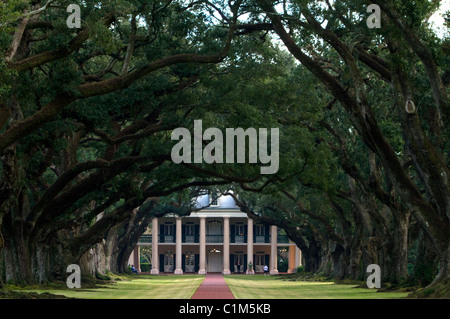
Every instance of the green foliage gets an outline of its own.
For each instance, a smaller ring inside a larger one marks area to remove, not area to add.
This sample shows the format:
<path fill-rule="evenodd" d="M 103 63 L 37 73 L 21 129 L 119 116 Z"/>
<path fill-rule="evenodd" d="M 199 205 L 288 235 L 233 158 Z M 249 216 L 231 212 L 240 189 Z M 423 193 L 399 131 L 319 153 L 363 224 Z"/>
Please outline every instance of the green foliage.
<path fill-rule="evenodd" d="M 13 23 L 23 15 L 23 10 L 28 6 L 31 1 L 29 0 L 10 0 L 6 1 L 2 1 L 0 4 L 0 31 L 7 33 L 14 29 Z"/>
<path fill-rule="evenodd" d="M 436 275 L 436 265 L 432 263 L 425 263 L 419 262 L 417 266 L 415 267 L 414 272 L 414 278 L 423 286 L 428 286 L 432 282 Z"/>
<path fill-rule="evenodd" d="M 140 268 L 141 272 L 150 272 L 151 270 L 151 266 L 152 268 L 151 264 L 147 263 L 140 263 Z"/>
<path fill-rule="evenodd" d="M 303 265 L 299 266 L 298 266 L 296 270 L 296 273 L 300 275 L 304 273 L 305 271 L 305 269 Z"/>
<path fill-rule="evenodd" d="M 0 58 L 0 99 L 2 99 L 10 94 L 10 92 L 12 85 L 11 79 L 15 76 L 16 76 L 16 72 L 8 68 L 3 58 Z"/>
<path fill-rule="evenodd" d="M 62 185 L 51 200 L 41 206 L 37 216 L 57 199 L 59 204 L 38 219 L 55 234 L 62 229 L 59 240 L 71 241 L 64 233 L 70 225 L 78 225 L 80 233 L 95 224 L 99 208 L 118 223 L 123 212 L 138 207 L 149 215 L 170 213 L 188 214 L 192 209 L 190 199 L 202 189 L 221 193 L 233 189 L 256 214 L 297 230 L 306 247 L 342 245 L 347 249 L 360 233 L 365 246 L 369 239 L 380 235 L 380 230 L 395 231 L 392 215 L 361 181 L 374 182 L 369 160 L 371 153 L 352 117 L 304 64 L 298 64 L 277 38 L 264 30 L 235 36 L 226 58 L 217 64 L 178 63 L 157 70 L 112 92 L 74 101 L 49 118 L 36 120 L 39 124 L 14 141 L 16 171 L 8 176 L 1 162 L 1 186 L 10 183 L 28 197 L 30 211 L 64 175 L 83 164 L 109 162 L 109 167 L 92 167 L 81 172 Z M 16 72 L 4 58 L 0 58 L 0 101 L 17 113 L 5 121 L 0 133 L 20 121 L 46 112 L 54 99 L 64 93 L 79 97 L 80 85 L 111 85 L 125 79 L 125 73 L 177 54 L 216 54 L 222 50 L 229 26 L 216 9 L 229 17 L 231 9 L 225 1 L 212 1 L 216 7 L 200 2 L 190 5 L 183 1 L 66 1 L 57 2 L 61 6 L 77 2 L 82 8 L 83 30 L 68 29 L 61 8 L 51 7 L 38 16 L 44 26 L 27 29 L 18 60 L 67 50 L 71 41 L 86 28 L 90 37 L 75 50 L 25 71 Z M 402 33 L 389 24 L 380 30 L 368 30 L 364 24 L 366 4 L 359 1 L 336 1 L 330 8 L 323 2 L 287 1 L 282 8 L 284 22 L 300 48 L 342 86 L 352 99 L 357 99 L 352 73 L 337 51 L 309 27 L 301 13 L 306 4 L 316 19 L 328 22 L 325 27 L 348 47 L 355 59 L 361 48 L 381 61 L 391 71 L 398 68 L 408 75 L 421 127 L 432 143 L 443 145 L 444 159 L 448 152 L 448 135 L 434 135 L 432 114 L 437 110 L 424 65 L 407 44 Z M 275 176 L 259 176 L 259 165 L 249 164 L 199 165 L 194 169 L 172 163 L 169 158 L 173 142 L 169 136 L 175 127 L 192 128 L 196 119 L 201 119 L 204 127 L 280 128 L 280 168 Z M 396 98 L 391 84 L 360 60 L 355 61 L 364 83 L 368 102 L 374 114 L 376 125 L 422 194 L 430 195 L 410 161 L 406 127 L 395 108 Z M 439 39 L 423 21 L 436 10 L 439 2 L 392 1 L 393 5 L 431 51 L 441 74 L 449 63 L 448 39 Z M 10 46 L 18 20 L 30 7 L 31 1 L 11 0 L 0 3 L 0 48 L 4 56 Z M 397 207 L 408 207 L 379 157 L 375 157 L 381 190 L 392 197 Z M 257 24 L 267 22 L 256 3 L 246 2 L 239 10 L 241 24 Z M 415 275 L 425 282 L 431 282 L 436 266 L 419 264 Z M 223 182 L 225 175 L 229 185 L 183 188 L 188 183 Z M 360 177 L 355 190 L 349 187 L 350 174 L 344 164 L 348 164 Z M 361 229 L 361 208 L 369 210 L 368 229 Z M 133 40 L 133 51 L 127 70 L 124 61 Z M 120 166 L 111 164 L 129 158 L 140 159 Z M 114 21 L 106 26 L 103 17 L 114 12 Z M 136 18 L 136 31 L 134 35 L 132 17 Z M 58 208 L 55 218 L 47 218 Z M 326 272 L 333 272 L 329 261 Z M 394 41 L 400 46 L 392 51 Z M 338 213 L 335 205 L 343 210 Z"/>

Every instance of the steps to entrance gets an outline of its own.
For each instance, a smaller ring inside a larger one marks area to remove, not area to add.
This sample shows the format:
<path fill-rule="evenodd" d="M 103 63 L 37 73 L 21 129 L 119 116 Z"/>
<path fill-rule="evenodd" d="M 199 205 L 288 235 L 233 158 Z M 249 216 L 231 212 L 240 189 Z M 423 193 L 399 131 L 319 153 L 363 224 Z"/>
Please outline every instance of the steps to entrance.
<path fill-rule="evenodd" d="M 227 285 L 224 279 L 222 274 L 207 274 L 204 280 L 192 297 L 191 299 L 235 299 L 231 291 Z"/>

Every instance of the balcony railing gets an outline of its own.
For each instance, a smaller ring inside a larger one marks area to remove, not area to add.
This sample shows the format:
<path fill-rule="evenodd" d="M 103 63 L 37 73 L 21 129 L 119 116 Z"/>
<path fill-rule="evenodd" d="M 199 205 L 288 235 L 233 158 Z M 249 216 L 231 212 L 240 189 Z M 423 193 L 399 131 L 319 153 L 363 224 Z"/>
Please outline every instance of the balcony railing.
<path fill-rule="evenodd" d="M 182 242 L 185 243 L 199 243 L 199 235 L 185 235 L 183 239 L 182 237 Z"/>
<path fill-rule="evenodd" d="M 237 243 L 247 243 L 247 236 L 241 235 L 235 235 L 234 238 L 234 242 L 232 238 L 231 239 L 232 242 Z"/>
<path fill-rule="evenodd" d="M 174 235 L 163 235 L 165 236 L 160 236 L 160 242 L 162 238 L 164 238 L 163 241 L 165 243 L 174 243 L 176 242 L 175 237 Z"/>
<path fill-rule="evenodd" d="M 206 242 L 209 243 L 223 243 L 223 235 L 206 235 Z"/>
<path fill-rule="evenodd" d="M 254 235 L 254 243 L 270 243 L 270 237 L 269 235 L 265 236 L 267 235 Z"/>
<path fill-rule="evenodd" d="M 139 240 L 140 243 L 152 243 L 152 235 L 142 235 Z"/>
<path fill-rule="evenodd" d="M 223 243 L 223 235 L 206 235 L 206 243 Z M 247 244 L 247 236 L 234 235 L 230 235 L 230 243 L 240 243 Z M 199 243 L 199 235 L 184 235 L 181 243 Z M 253 242 L 257 244 L 260 243 L 270 243 L 271 236 L 260 235 L 262 236 L 254 236 Z M 167 235 L 163 236 L 159 236 L 159 243 L 175 243 L 175 236 L 171 235 Z M 282 244 L 285 243 L 289 243 L 288 235 L 277 235 L 277 242 Z M 152 235 L 142 235 L 139 241 L 141 243 L 152 243 Z"/>

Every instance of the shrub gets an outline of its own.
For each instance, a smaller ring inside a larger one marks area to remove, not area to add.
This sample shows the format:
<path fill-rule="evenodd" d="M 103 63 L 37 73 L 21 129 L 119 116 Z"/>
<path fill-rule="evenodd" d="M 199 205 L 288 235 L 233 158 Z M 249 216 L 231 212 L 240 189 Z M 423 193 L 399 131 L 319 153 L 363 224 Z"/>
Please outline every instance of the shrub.
<path fill-rule="evenodd" d="M 297 268 L 297 274 L 303 274 L 305 271 L 305 269 L 303 265 L 299 266 Z"/>
<path fill-rule="evenodd" d="M 151 270 L 151 264 L 149 263 L 142 263 L 141 262 L 140 267 L 141 272 L 150 272 Z"/>

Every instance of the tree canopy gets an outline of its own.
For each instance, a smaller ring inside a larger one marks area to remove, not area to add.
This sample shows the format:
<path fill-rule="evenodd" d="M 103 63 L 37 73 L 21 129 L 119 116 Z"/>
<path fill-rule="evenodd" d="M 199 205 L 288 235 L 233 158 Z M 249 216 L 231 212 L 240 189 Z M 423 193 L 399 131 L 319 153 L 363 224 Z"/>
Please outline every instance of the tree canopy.
<path fill-rule="evenodd" d="M 448 294 L 450 262 L 449 100 L 449 35 L 438 36 L 427 21 L 439 7 L 439 1 L 375 1 L 381 10 L 381 28 L 369 28 L 366 23 L 368 1 L 174 1 L 98 1 L 9 0 L 0 4 L 0 277 L 9 282 L 35 283 L 62 278 L 66 264 L 81 263 L 85 274 L 126 271 L 129 254 L 153 217 L 173 212 L 185 216 L 193 210 L 190 201 L 199 191 L 210 188 L 223 193 L 232 190 L 239 207 L 251 218 L 282 227 L 302 251 L 307 271 L 340 278 L 363 279 L 367 264 L 379 263 L 383 270 L 383 280 L 397 284 L 409 280 L 425 286 L 431 284 L 436 296 Z M 205 128 L 280 128 L 279 168 L 276 174 L 260 174 L 261 163 L 173 163 L 171 131 L 181 126 L 193 130 L 194 120 L 201 119 Z M 80 5 L 81 28 L 68 28 L 68 4 Z M 88 266 L 92 248 L 104 263 L 98 268 Z"/>

